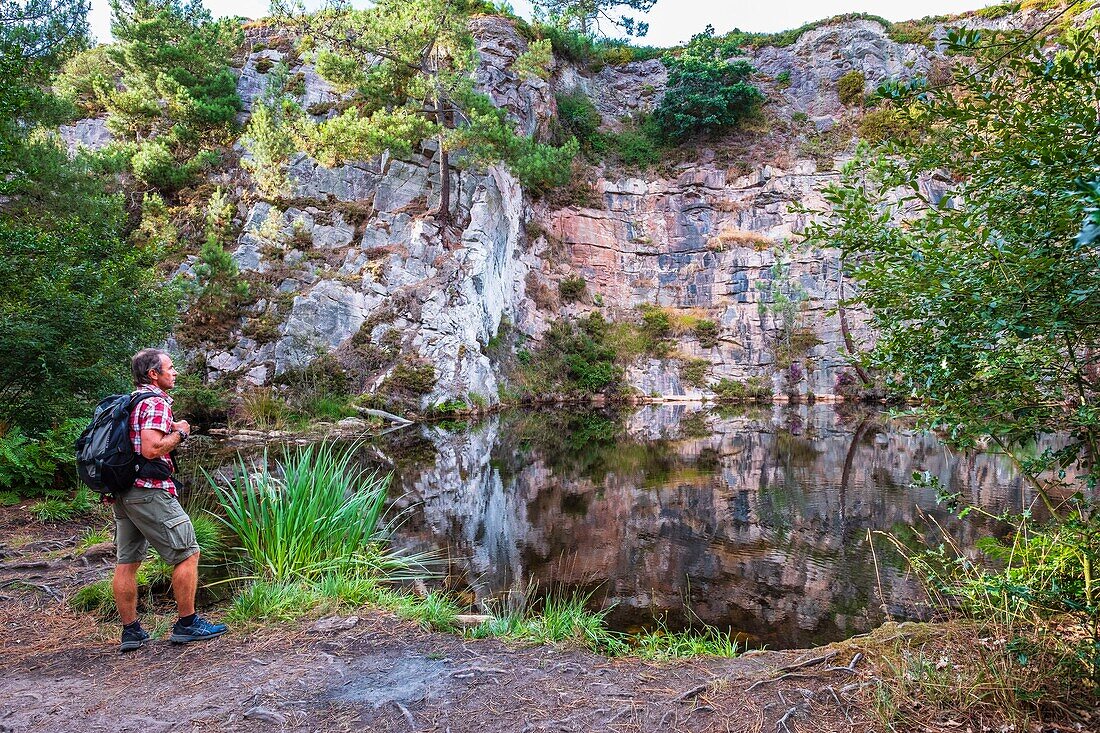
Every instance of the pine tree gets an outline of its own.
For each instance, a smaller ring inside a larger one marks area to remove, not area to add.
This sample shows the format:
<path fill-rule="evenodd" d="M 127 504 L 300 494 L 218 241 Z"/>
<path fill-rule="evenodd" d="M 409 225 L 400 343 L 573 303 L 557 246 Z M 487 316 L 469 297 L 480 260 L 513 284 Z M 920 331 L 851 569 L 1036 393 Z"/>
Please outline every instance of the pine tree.
<path fill-rule="evenodd" d="M 574 30 L 586 36 L 606 35 L 601 25 L 606 23 L 623 31 L 629 36 L 643 37 L 648 33 L 648 23 L 635 21 L 632 17 L 622 15 L 615 17 L 611 12 L 616 8 L 625 7 L 641 13 L 647 13 L 656 4 L 657 0 L 533 0 L 537 18 L 542 19 L 561 28 Z"/>

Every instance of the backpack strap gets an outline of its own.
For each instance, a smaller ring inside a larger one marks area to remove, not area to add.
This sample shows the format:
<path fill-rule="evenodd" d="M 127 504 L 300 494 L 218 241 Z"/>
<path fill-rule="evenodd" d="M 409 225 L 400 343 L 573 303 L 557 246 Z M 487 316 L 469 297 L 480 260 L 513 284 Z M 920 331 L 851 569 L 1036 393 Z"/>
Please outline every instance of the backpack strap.
<path fill-rule="evenodd" d="M 165 480 L 172 478 L 172 471 L 168 469 L 164 462 L 158 459 L 148 460 L 139 452 L 135 452 L 138 478 Z M 137 408 L 140 403 L 147 399 L 155 397 L 162 397 L 160 393 L 149 391 L 135 393 L 130 399 L 128 413 L 132 416 L 133 410 Z M 170 455 L 174 457 L 175 450 Z"/>

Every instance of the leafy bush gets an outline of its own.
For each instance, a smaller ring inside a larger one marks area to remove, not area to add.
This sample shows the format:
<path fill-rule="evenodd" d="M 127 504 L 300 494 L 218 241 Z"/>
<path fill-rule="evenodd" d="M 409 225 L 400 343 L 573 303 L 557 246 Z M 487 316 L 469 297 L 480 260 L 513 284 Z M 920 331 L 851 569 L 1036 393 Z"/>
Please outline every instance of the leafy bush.
<path fill-rule="evenodd" d="M 668 54 L 662 59 L 669 71 L 668 85 L 664 96 L 653 117 L 662 134 L 670 140 L 679 141 L 691 135 L 700 133 L 713 135 L 733 126 L 755 110 L 765 97 L 748 79 L 755 69 L 746 61 L 726 62 L 726 58 L 739 52 L 734 43 L 717 39 L 712 26 L 707 26 L 706 32 L 696 35 L 678 56 Z"/>
<path fill-rule="evenodd" d="M 69 488 L 76 484 L 74 445 L 87 420 L 75 419 L 65 421 L 61 426 L 51 429 L 34 439 L 30 438 L 18 427 L 13 428 L 0 438 L 0 488 L 12 490 L 27 495 L 39 495 L 48 490 Z"/>
<path fill-rule="evenodd" d="M 529 371 L 534 372 L 532 381 L 538 382 L 540 391 L 599 392 L 614 388 L 621 379 L 623 371 L 616 363 L 616 353 L 609 341 L 610 324 L 597 313 L 593 313 L 577 321 L 561 320 L 554 323 L 546 334 L 538 353 L 528 357 Z"/>
<path fill-rule="evenodd" d="M 73 103 L 81 111 L 81 116 L 88 117 L 96 116 L 105 110 L 104 98 L 113 90 L 115 71 L 108 54 L 108 46 L 102 45 L 81 52 L 74 55 L 66 61 L 61 71 L 54 81 L 54 89 L 60 97 Z"/>
<path fill-rule="evenodd" d="M 174 402 L 173 407 L 175 414 L 185 416 L 194 429 L 205 429 L 217 424 L 226 423 L 229 403 L 229 396 L 224 390 L 214 385 L 204 384 L 200 375 L 188 371 L 179 375 L 172 394 Z"/>
<path fill-rule="evenodd" d="M 860 138 L 873 143 L 884 143 L 888 142 L 903 143 L 910 143 L 915 141 L 919 134 L 918 123 L 910 118 L 905 112 L 892 106 L 885 106 L 878 109 L 867 111 L 860 120 L 857 128 Z"/>
<path fill-rule="evenodd" d="M 705 359 L 689 359 L 681 362 L 680 369 L 680 376 L 682 381 L 692 386 L 699 387 L 705 386 L 706 382 L 706 372 L 710 365 L 710 361 Z"/>
<path fill-rule="evenodd" d="M 387 390 L 395 389 L 417 395 L 427 394 L 434 388 L 437 378 L 433 364 L 425 359 L 413 358 L 406 358 L 396 365 L 386 383 Z"/>
<path fill-rule="evenodd" d="M 700 346 L 704 348 L 713 348 L 718 345 L 720 330 L 718 324 L 711 320 L 703 319 L 696 324 L 693 330 L 695 336 L 699 342 Z"/>
<path fill-rule="evenodd" d="M 241 141 L 250 154 L 250 158 L 242 160 L 242 164 L 251 170 L 258 188 L 263 195 L 272 198 L 285 194 L 290 188 L 284 167 L 296 148 L 290 128 L 303 116 L 301 110 L 286 92 L 288 69 L 284 63 L 280 63 L 269 75 L 263 94 L 253 104 L 252 114 Z M 318 60 L 318 74 L 322 72 Z"/>
<path fill-rule="evenodd" d="M 70 415 L 90 413 L 89 402 L 125 388 L 129 358 L 140 346 L 158 342 L 173 324 L 179 290 L 165 286 L 155 271 L 156 248 L 138 249 L 119 238 L 121 209 L 99 212 L 99 219 L 81 223 L 63 219 L 53 223 L 58 229 L 45 231 L 7 219 L 0 221 L 0 423 L 21 426 L 27 436 L 36 436 Z"/>
<path fill-rule="evenodd" d="M 0 492 L 0 506 L 8 507 L 17 505 L 21 502 L 21 497 L 16 491 L 5 490 Z"/>
<path fill-rule="evenodd" d="M 791 74 L 789 70 L 784 70 L 775 77 L 775 86 L 777 90 L 785 89 L 790 87 L 792 83 Z"/>
<path fill-rule="evenodd" d="M 857 70 L 853 70 L 846 73 L 839 78 L 836 85 L 838 97 L 843 105 L 849 106 L 858 105 L 862 106 L 864 102 L 864 91 L 866 80 L 862 71 Z"/>
<path fill-rule="evenodd" d="M 772 388 L 769 380 L 765 377 L 753 376 L 743 382 L 726 378 L 722 379 L 711 387 L 719 401 L 766 401 L 772 397 Z"/>
<path fill-rule="evenodd" d="M 565 133 L 576 138 L 584 152 L 590 153 L 593 139 L 597 135 L 601 122 L 601 117 L 592 100 L 580 89 L 569 93 L 559 92 L 556 96 L 556 100 L 558 119 Z"/>
<path fill-rule="evenodd" d="M 651 169 L 660 161 L 661 155 L 659 143 L 656 138 L 660 134 L 653 116 L 644 119 L 641 124 L 634 128 L 624 128 L 620 133 L 607 135 L 608 142 L 624 165 L 630 168 L 645 170 Z"/>
<path fill-rule="evenodd" d="M 577 275 L 564 278 L 559 284 L 559 293 L 563 302 L 570 302 L 582 299 L 586 290 L 586 280 L 582 277 Z"/>

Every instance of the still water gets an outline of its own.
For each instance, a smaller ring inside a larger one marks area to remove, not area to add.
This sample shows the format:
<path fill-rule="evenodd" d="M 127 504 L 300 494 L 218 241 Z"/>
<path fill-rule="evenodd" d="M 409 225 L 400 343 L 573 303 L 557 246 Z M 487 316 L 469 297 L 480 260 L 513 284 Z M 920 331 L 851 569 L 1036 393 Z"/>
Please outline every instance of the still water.
<path fill-rule="evenodd" d="M 887 618 L 920 619 L 930 614 L 922 588 L 884 537 L 875 534 L 873 554 L 868 532 L 888 532 L 907 541 L 942 539 L 928 518 L 934 518 L 965 548 L 995 529 L 973 514 L 963 522 L 938 505 L 934 489 L 912 487 L 912 473 L 927 470 L 949 490 L 992 511 L 1027 508 L 1032 493 L 1002 456 L 953 454 L 932 437 L 873 412 L 818 404 L 715 412 L 698 405 L 662 405 L 617 412 L 528 412 L 499 415 L 471 425 L 419 426 L 393 434 L 366 449 L 369 461 L 391 466 L 394 472 L 391 513 L 402 517 L 393 541 L 403 550 L 438 552 L 447 559 L 445 584 L 479 609 L 500 609 L 534 593 L 591 593 L 591 605 L 610 609 L 609 624 L 622 630 L 649 626 L 660 617 L 673 628 L 701 622 L 728 629 L 751 643 L 782 649 L 820 644 L 870 630 Z"/>

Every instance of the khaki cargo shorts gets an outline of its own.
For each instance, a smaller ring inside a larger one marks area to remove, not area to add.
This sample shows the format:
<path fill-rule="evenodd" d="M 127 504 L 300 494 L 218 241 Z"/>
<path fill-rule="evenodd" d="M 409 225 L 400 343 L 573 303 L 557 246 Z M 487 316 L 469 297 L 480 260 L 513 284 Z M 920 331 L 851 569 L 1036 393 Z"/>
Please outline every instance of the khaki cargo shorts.
<path fill-rule="evenodd" d="M 134 487 L 113 504 L 116 532 L 117 563 L 121 564 L 140 563 L 145 559 L 149 544 L 153 546 L 166 563 L 177 565 L 199 551 L 193 526 L 188 516 L 176 498 L 163 489 Z"/>

